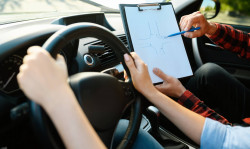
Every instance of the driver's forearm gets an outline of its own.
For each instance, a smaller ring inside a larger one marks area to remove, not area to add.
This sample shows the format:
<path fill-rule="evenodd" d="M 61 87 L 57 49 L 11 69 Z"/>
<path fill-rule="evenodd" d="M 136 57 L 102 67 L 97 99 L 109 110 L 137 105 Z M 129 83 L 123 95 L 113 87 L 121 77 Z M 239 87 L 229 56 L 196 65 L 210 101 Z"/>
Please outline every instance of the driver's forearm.
<path fill-rule="evenodd" d="M 83 112 L 74 95 L 71 89 L 69 88 L 68 88 L 58 96 L 58 99 L 55 100 L 51 99 L 51 103 L 48 104 L 50 105 L 44 105 L 44 107 L 46 111 L 49 115 L 52 120 L 65 144 L 66 148 L 75 149 L 85 149 L 97 148 L 99 149 L 106 148 L 93 128 L 89 122 L 86 116 Z M 53 101 L 58 101 L 60 98 L 60 102 L 57 103 Z"/>
<path fill-rule="evenodd" d="M 205 118 L 199 115 L 180 105 L 168 97 L 158 91 L 154 90 L 156 91 L 153 91 L 147 95 L 146 96 L 161 112 L 163 114 L 172 122 L 183 132 L 190 138 L 198 144 L 200 144 L 200 140 L 205 120 Z"/>

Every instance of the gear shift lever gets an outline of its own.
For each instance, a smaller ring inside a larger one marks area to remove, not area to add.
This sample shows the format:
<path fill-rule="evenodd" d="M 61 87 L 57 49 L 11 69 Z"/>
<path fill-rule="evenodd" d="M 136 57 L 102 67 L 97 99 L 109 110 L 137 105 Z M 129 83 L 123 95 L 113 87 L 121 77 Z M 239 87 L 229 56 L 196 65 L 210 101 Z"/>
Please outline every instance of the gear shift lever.
<path fill-rule="evenodd" d="M 155 107 L 153 106 L 149 106 L 147 109 L 148 114 L 148 118 L 151 125 L 151 133 L 154 137 L 158 138 L 160 137 L 159 130 L 159 124 L 158 119 L 160 115 L 160 111 Z"/>
<path fill-rule="evenodd" d="M 151 132 L 150 132 L 153 137 L 165 148 L 178 149 L 188 149 L 189 147 L 181 142 L 176 140 L 174 140 L 170 138 L 165 136 L 164 138 L 160 135 L 159 124 L 159 123 L 158 119 L 160 115 L 160 111 L 155 107 L 153 106 L 149 106 L 147 109 L 147 114 L 148 114 L 147 118 L 148 118 L 151 125 Z"/>

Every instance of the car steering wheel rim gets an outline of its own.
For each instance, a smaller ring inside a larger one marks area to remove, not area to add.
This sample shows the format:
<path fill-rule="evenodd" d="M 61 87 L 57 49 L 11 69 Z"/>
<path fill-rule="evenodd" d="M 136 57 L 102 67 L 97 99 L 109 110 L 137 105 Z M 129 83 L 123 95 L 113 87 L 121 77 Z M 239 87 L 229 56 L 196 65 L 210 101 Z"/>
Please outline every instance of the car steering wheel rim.
<path fill-rule="evenodd" d="M 121 114 L 118 112 L 123 112 L 126 107 L 131 103 L 131 113 L 128 128 L 123 139 L 117 148 L 130 148 L 136 138 L 137 134 L 139 130 L 141 118 L 141 95 L 134 89 L 130 75 L 129 71 L 124 61 L 123 56 L 126 53 L 130 54 L 127 49 L 120 39 L 115 36 L 115 35 L 105 28 L 99 25 L 91 23 L 78 23 L 76 24 L 70 25 L 60 30 L 55 33 L 44 43 L 43 48 L 47 50 L 51 55 L 54 58 L 65 45 L 71 41 L 74 40 L 87 37 L 92 37 L 101 40 L 106 43 L 114 50 L 117 57 L 121 62 L 128 75 L 128 82 L 116 81 L 120 83 L 118 83 L 109 75 L 101 73 L 79 73 L 70 77 L 70 84 L 72 89 L 76 95 L 77 98 L 82 98 L 81 95 L 82 90 L 78 92 L 78 86 L 84 86 L 78 82 L 88 82 L 92 77 L 92 81 L 97 79 L 110 80 L 116 88 L 121 88 L 118 92 L 122 89 L 120 93 L 124 93 L 124 100 L 126 100 L 124 103 L 124 108 L 116 113 Z M 45 148 L 60 148 L 63 146 L 58 134 L 54 135 L 53 128 L 49 129 L 51 122 L 46 114 L 42 108 L 37 104 L 31 101 L 31 112 L 32 122 L 36 132 L 38 138 L 43 141 L 40 143 L 45 144 Z M 96 130 L 98 134 L 108 148 L 111 147 L 112 137 L 110 136 L 110 132 L 114 132 L 115 127 L 110 129 L 109 133 L 103 136 Z M 98 124 L 92 124 L 95 118 L 90 118 L 87 111 L 86 115 L 95 129 L 98 127 Z M 84 100 L 77 99 L 82 107 L 81 102 L 84 102 Z M 105 136 L 109 136 L 107 140 L 104 140 Z M 99 83 L 99 86 L 106 86 L 104 85 Z M 79 76 L 82 76 L 81 80 L 79 80 Z M 115 98 L 119 96 L 118 94 L 117 96 L 109 98 Z M 105 124 L 110 127 L 111 124 Z M 96 81 L 97 83 L 102 81 Z M 104 125 L 99 127 L 105 127 Z M 88 100 L 91 102 L 93 100 Z M 117 120 L 116 125 L 119 119 Z M 127 100 L 130 99 L 131 101 Z M 98 130 L 103 131 L 105 130 Z"/>

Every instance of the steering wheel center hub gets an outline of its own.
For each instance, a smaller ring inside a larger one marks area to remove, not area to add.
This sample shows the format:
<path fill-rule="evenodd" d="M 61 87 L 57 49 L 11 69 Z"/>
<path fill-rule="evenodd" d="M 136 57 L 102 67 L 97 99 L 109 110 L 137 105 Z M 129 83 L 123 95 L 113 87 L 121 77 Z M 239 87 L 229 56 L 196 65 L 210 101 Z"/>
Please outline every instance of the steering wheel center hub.
<path fill-rule="evenodd" d="M 124 105 L 128 102 L 124 96 L 124 92 L 118 80 L 112 76 L 102 73 L 88 72 L 83 73 L 79 73 L 70 77 L 70 84 L 81 106 L 94 128 L 98 131 L 105 131 L 115 127 L 124 109 Z"/>

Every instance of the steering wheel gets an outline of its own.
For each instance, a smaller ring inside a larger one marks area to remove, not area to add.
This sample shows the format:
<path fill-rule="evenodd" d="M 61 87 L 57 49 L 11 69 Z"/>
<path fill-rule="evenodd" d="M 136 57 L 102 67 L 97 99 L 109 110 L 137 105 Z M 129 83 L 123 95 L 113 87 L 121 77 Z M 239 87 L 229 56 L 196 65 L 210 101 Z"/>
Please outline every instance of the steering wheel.
<path fill-rule="evenodd" d="M 126 82 L 120 80 L 110 75 L 102 73 L 92 72 L 86 72 L 78 73 L 69 77 L 69 83 L 76 96 L 78 101 L 89 120 L 92 125 L 106 146 L 106 147 L 110 148 L 114 131 L 118 122 L 126 108 L 131 104 L 131 113 L 128 128 L 123 139 L 117 148 L 130 148 L 132 145 L 137 135 L 139 129 L 141 118 L 141 95 L 135 90 L 127 67 L 122 56 L 126 53 L 130 54 L 127 49 L 121 41 L 121 40 L 105 28 L 99 25 L 91 23 L 79 23 L 70 25 L 56 32 L 44 43 L 43 48 L 49 52 L 54 59 L 61 49 L 72 40 L 88 37 L 96 38 L 106 43 L 114 50 L 117 57 L 119 59 L 127 73 L 129 80 Z M 31 110 L 32 122 L 38 138 L 44 146 L 44 148 L 65 148 L 52 123 L 42 108 L 34 102 L 31 102 Z"/>

